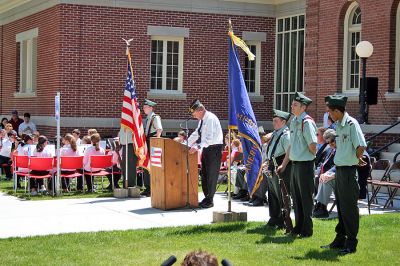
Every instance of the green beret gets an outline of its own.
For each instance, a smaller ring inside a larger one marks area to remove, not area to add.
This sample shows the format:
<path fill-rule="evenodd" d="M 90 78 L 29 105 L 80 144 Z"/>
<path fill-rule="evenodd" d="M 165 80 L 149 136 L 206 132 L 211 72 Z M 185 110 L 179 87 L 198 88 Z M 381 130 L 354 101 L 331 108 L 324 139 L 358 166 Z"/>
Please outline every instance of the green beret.
<path fill-rule="evenodd" d="M 147 99 L 145 99 L 144 104 L 145 105 L 149 105 L 147 106 L 153 107 L 157 105 L 157 103 Z"/>
<path fill-rule="evenodd" d="M 273 117 L 279 117 L 287 121 L 290 119 L 291 114 L 280 110 L 274 109 L 273 110 Z"/>
<path fill-rule="evenodd" d="M 346 96 L 336 95 L 330 95 L 326 97 L 325 96 L 325 101 L 328 106 L 336 106 L 345 107 L 347 102 L 347 98 Z"/>
<path fill-rule="evenodd" d="M 189 108 L 189 113 L 193 113 L 198 107 L 202 106 L 202 103 L 197 99 L 195 100 L 191 103 L 191 104 Z"/>
<path fill-rule="evenodd" d="M 307 97 L 303 94 L 299 92 L 296 92 L 295 95 L 294 100 L 299 102 L 303 104 L 308 106 L 308 105 L 312 103 L 312 100 L 311 99 Z"/>

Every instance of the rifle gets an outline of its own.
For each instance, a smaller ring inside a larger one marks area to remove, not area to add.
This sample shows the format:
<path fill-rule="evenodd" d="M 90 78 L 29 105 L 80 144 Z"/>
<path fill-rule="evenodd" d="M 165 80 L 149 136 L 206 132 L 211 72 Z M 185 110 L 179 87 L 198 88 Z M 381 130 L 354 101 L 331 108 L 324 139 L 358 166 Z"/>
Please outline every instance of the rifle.
<path fill-rule="evenodd" d="M 293 228 L 292 219 L 291 221 L 290 214 L 290 200 L 288 192 L 285 184 L 283 178 L 279 175 L 277 171 L 278 165 L 274 156 L 272 156 L 272 160 L 274 165 L 274 170 L 278 178 L 282 199 L 283 205 L 281 209 L 284 222 L 286 229 L 286 233 L 288 233 L 292 232 Z"/>

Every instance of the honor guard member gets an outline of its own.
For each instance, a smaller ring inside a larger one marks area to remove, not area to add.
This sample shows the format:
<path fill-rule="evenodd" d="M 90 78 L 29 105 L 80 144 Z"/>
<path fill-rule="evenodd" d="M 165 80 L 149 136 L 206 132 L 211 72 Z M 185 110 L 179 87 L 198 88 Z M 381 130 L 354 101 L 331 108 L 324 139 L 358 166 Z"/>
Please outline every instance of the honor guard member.
<path fill-rule="evenodd" d="M 290 160 L 292 164 L 290 183 L 291 195 L 293 200 L 293 204 L 295 216 L 295 227 L 293 228 L 292 235 L 298 235 L 302 238 L 312 236 L 313 232 L 312 212 L 313 206 L 314 178 L 314 163 L 316 151 L 317 137 L 316 138 L 317 130 L 314 120 L 306 113 L 307 106 L 312 103 L 312 100 L 297 91 L 291 105 L 291 110 L 295 117 L 292 120 L 290 124 L 290 143 L 284 160 L 282 164 L 278 169 L 278 173 L 282 173 Z"/>
<path fill-rule="evenodd" d="M 160 116 L 156 114 L 155 114 L 153 110 L 157 103 L 149 100 L 147 99 L 146 98 L 143 106 L 143 110 L 146 115 L 147 115 L 145 127 L 145 131 L 147 148 L 149 154 L 151 153 L 150 146 L 150 138 L 153 137 L 161 137 L 161 134 L 163 130 Z M 144 170 L 143 175 L 145 189 L 141 194 L 141 195 L 146 196 L 150 196 L 151 192 L 151 188 L 150 175 L 148 170 Z"/>
<path fill-rule="evenodd" d="M 133 144 L 132 139 L 132 131 L 121 128 L 118 134 L 119 140 L 120 141 L 122 158 L 121 163 L 121 168 L 123 175 L 125 181 L 126 177 L 128 181 L 128 187 L 132 187 L 136 186 L 136 177 L 137 171 L 136 167 L 138 158 L 135 153 Z M 125 182 L 123 182 L 123 186 L 125 187 Z M 126 161 L 128 164 L 126 169 Z"/>
<path fill-rule="evenodd" d="M 188 144 L 190 148 L 189 153 L 192 154 L 201 151 L 201 180 L 203 192 L 205 197 L 199 204 L 200 207 L 205 208 L 209 208 L 214 206 L 213 199 L 216 189 L 217 181 L 221 163 L 223 144 L 223 134 L 220 122 L 216 115 L 206 110 L 202 103 L 198 100 L 195 100 L 190 106 L 189 111 L 193 117 L 199 120 L 198 126 L 188 139 Z"/>
<path fill-rule="evenodd" d="M 345 111 L 347 97 L 341 96 L 327 96 L 325 100 L 329 109 L 329 113 L 331 117 L 336 123 L 336 153 L 334 158 L 334 162 L 336 166 L 336 177 L 335 192 L 338 211 L 338 223 L 335 229 L 336 236 L 332 243 L 321 248 L 340 248 L 340 254 L 344 255 L 355 252 L 358 243 L 357 236 L 359 228 L 359 210 L 357 205 L 357 201 L 359 196 L 359 186 L 357 180 L 357 165 L 366 165 L 362 158 L 366 147 L 366 142 L 358 122 Z"/>
<path fill-rule="evenodd" d="M 286 124 L 290 117 L 290 113 L 273 109 L 273 122 L 272 120 L 274 131 L 271 140 L 267 148 L 266 153 L 268 164 L 268 169 L 271 174 L 267 177 L 268 187 L 268 201 L 270 218 L 267 225 L 279 228 L 279 229 L 284 227 L 284 222 L 282 214 L 283 201 L 279 182 L 279 178 L 276 173 L 272 157 L 274 157 L 279 166 L 283 161 L 287 150 L 290 144 L 290 130 Z M 280 174 L 284 181 L 288 192 L 290 187 L 290 171 L 291 166 L 289 162 L 284 171 Z"/>

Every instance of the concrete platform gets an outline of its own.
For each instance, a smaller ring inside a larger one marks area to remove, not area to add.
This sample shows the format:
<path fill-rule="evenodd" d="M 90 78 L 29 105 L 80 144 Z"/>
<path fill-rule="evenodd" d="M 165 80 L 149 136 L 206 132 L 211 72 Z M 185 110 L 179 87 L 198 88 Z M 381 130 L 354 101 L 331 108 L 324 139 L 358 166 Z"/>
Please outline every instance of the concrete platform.
<path fill-rule="evenodd" d="M 64 233 L 105 231 L 149 228 L 158 227 L 168 227 L 190 225 L 202 225 L 212 223 L 213 211 L 227 211 L 227 195 L 220 193 L 215 195 L 213 208 L 192 210 L 188 209 L 182 209 L 166 211 L 151 208 L 150 198 L 127 198 L 123 199 L 109 198 L 102 198 L 32 201 L 22 200 L 0 193 L 0 238 L 33 236 Z M 255 207 L 249 207 L 238 201 L 232 201 L 232 211 L 239 212 L 247 212 L 247 220 L 265 222 L 269 219 L 267 206 Z M 399 211 L 400 207 L 399 201 L 395 201 L 395 209 L 384 209 L 378 206 L 373 206 L 371 214 Z M 364 215 L 368 213 L 365 203 L 360 203 L 360 213 Z M 203 198 L 203 194 L 199 192 L 199 200 Z M 331 217 L 335 216 L 336 212 L 332 212 Z"/>

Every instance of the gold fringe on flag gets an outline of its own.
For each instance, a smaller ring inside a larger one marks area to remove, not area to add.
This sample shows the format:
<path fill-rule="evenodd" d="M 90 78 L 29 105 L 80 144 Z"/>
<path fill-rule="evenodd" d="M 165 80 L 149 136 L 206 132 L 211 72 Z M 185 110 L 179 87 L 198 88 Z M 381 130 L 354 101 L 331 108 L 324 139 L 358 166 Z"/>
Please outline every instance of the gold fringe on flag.
<path fill-rule="evenodd" d="M 255 55 L 251 52 L 249 48 L 243 40 L 242 40 L 238 37 L 234 35 L 233 31 L 230 30 L 228 33 L 232 40 L 235 45 L 240 47 L 247 55 L 249 60 L 252 61 L 255 59 Z"/>

